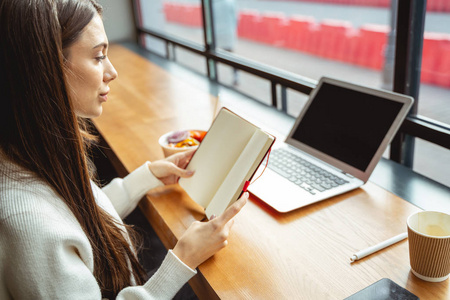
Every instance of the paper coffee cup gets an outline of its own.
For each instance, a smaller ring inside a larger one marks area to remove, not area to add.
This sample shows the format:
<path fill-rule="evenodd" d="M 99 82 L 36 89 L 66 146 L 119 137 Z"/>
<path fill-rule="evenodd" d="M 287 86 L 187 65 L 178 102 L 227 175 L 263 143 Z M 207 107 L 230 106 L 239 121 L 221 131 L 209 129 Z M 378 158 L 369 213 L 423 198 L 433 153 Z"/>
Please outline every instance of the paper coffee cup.
<path fill-rule="evenodd" d="M 450 271 L 450 215 L 445 213 L 432 211 L 424 211 L 410 215 L 407 220 L 410 261 L 412 273 L 419 278 L 426 281 L 437 282 L 444 281 L 449 277 Z"/>

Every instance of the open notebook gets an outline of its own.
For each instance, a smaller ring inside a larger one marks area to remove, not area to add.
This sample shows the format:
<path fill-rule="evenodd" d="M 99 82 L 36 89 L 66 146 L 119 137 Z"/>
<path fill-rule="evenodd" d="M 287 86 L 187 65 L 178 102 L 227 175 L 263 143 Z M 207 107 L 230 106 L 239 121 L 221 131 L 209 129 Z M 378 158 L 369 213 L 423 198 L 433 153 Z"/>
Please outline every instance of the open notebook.
<path fill-rule="evenodd" d="M 187 167 L 188 170 L 195 170 L 194 176 L 187 178 L 180 178 L 179 183 L 192 199 L 205 208 L 205 212 L 208 219 L 213 215 L 219 216 L 235 201 L 239 198 L 246 182 L 250 181 L 275 140 L 274 137 L 227 109 L 222 107 L 217 116 Z"/>

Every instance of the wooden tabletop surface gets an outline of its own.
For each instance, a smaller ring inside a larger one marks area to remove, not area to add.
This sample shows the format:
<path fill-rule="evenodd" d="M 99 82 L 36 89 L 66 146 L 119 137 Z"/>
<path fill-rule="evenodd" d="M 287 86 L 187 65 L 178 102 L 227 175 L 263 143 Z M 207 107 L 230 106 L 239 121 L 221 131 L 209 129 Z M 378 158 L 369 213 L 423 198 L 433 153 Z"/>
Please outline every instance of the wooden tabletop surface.
<path fill-rule="evenodd" d="M 439 283 L 428 283 L 417 278 L 410 272 L 408 244 L 406 240 L 354 263 L 350 263 L 350 255 L 406 231 L 406 218 L 420 209 L 369 182 L 361 188 L 286 214 L 277 213 L 254 196 L 235 219 L 228 246 L 199 267 L 199 274 L 189 282 L 200 299 L 343 299 L 383 278 L 389 278 L 423 299 L 450 299 L 449 280 Z M 109 56 L 120 76 L 110 84 L 111 91 L 102 116 L 94 120 L 96 127 L 126 171 L 130 172 L 145 162 L 163 158 L 163 153 L 158 143 L 158 137 L 169 131 L 179 129 L 208 129 L 219 106 L 216 98 L 180 80 L 177 76 L 119 45 L 111 45 Z M 140 207 L 167 248 L 173 247 L 177 240 L 194 220 L 200 220 L 204 217 L 202 208 L 195 204 L 177 184 L 152 190 L 141 202 Z"/>

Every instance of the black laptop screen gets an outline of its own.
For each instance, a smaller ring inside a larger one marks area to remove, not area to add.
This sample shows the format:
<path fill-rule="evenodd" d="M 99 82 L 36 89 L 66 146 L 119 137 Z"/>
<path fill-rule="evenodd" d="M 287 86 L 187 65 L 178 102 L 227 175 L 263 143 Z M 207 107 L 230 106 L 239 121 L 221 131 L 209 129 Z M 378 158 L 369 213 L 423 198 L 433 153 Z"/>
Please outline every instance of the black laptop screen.
<path fill-rule="evenodd" d="M 365 171 L 401 109 L 403 104 L 395 101 L 334 85 L 323 83 L 309 107 L 303 118 L 292 135 L 292 138 L 350 165 L 360 170 Z"/>

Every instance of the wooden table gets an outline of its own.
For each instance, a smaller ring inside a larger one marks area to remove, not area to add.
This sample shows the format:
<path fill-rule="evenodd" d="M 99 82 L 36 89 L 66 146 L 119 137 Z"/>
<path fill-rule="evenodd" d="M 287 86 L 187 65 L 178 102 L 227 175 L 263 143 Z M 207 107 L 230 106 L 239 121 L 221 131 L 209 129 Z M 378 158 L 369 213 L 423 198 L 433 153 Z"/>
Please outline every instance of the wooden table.
<path fill-rule="evenodd" d="M 236 218 L 229 241 L 229 245 L 199 267 L 199 274 L 189 282 L 200 299 L 343 299 L 386 276 L 423 299 L 450 299 L 449 280 L 439 283 L 428 283 L 417 278 L 410 272 L 408 246 L 406 240 L 351 264 L 349 258 L 353 253 L 406 231 L 406 218 L 418 208 L 368 181 L 362 188 L 309 206 L 287 214 L 279 214 L 253 196 Z M 169 131 L 182 128 L 208 128 L 218 107 L 216 98 L 184 82 L 171 73 L 119 45 L 111 45 L 109 55 L 119 74 L 118 79 L 111 83 L 111 92 L 102 116 L 94 121 L 97 128 L 114 153 L 117 167 L 125 173 L 131 171 L 146 161 L 163 158 L 163 154 L 157 142 L 159 136 Z M 141 203 L 140 207 L 167 248 L 173 247 L 178 239 L 192 222 L 203 218 L 202 209 L 191 200 L 177 184 L 152 190 Z"/>

